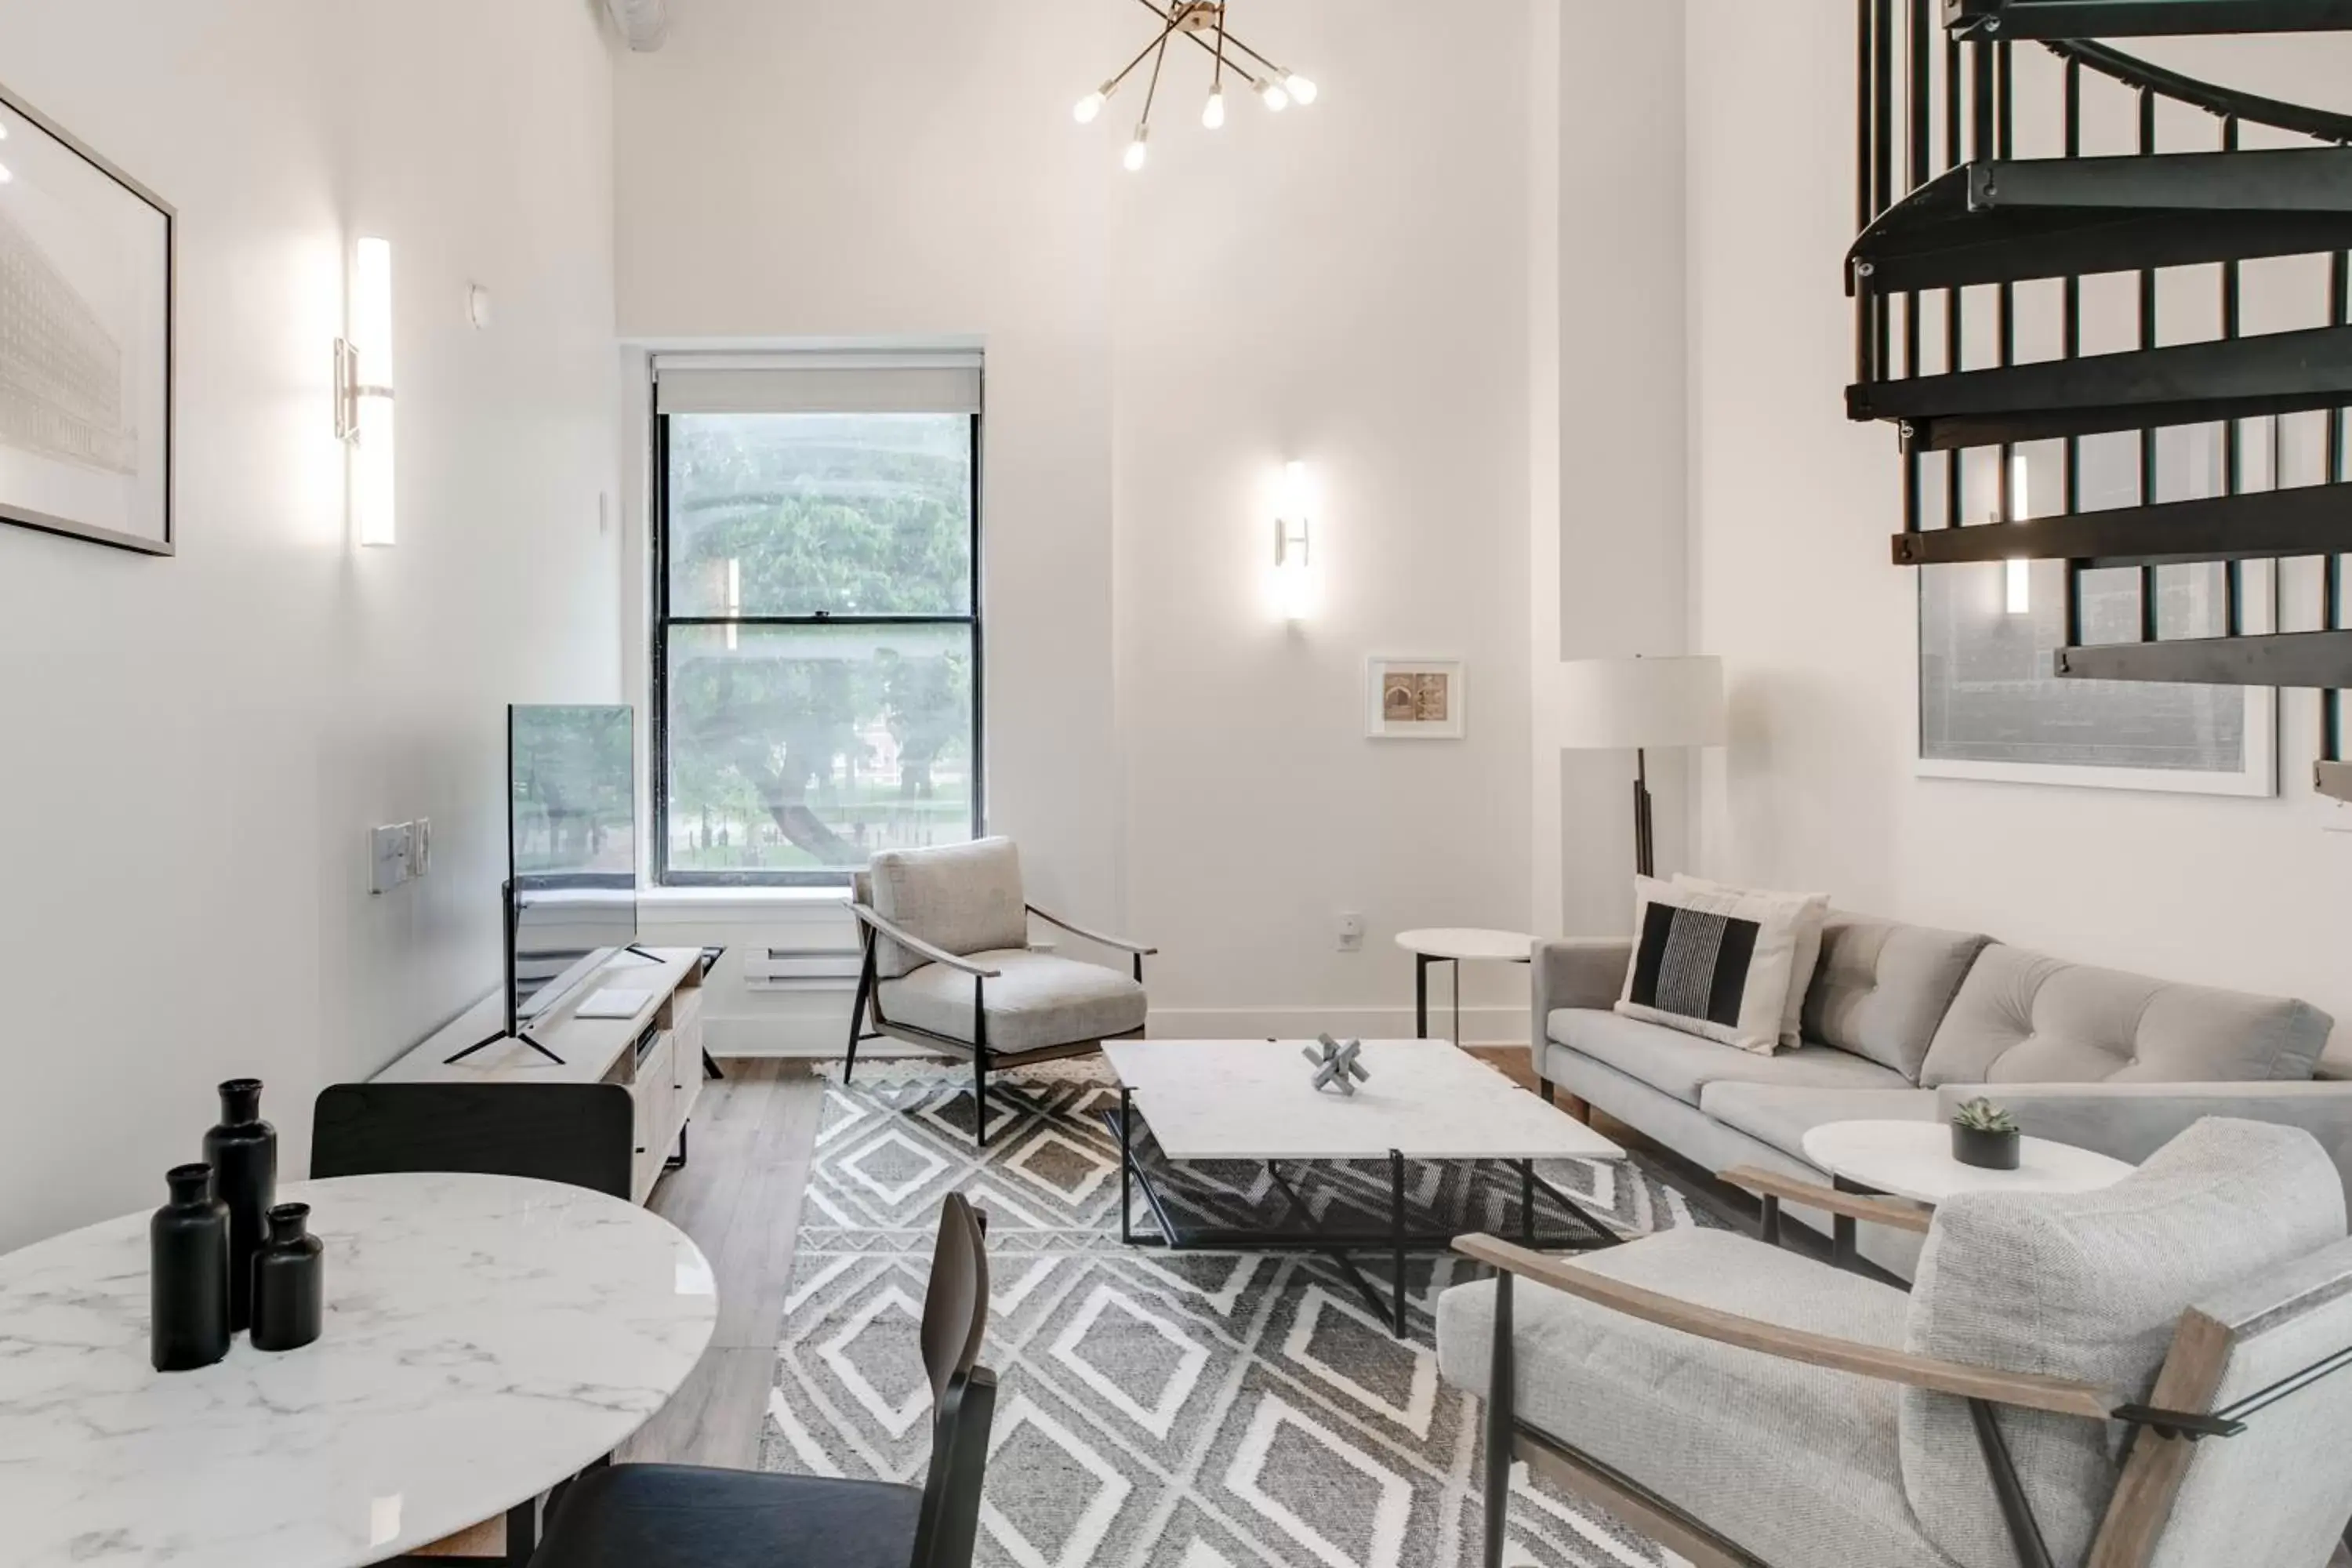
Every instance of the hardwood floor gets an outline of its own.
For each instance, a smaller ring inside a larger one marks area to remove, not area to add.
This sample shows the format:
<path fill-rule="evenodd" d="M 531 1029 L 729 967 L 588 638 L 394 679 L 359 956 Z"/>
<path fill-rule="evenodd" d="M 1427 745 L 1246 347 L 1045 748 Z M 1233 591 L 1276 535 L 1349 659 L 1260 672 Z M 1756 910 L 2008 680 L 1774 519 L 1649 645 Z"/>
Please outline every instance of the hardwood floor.
<path fill-rule="evenodd" d="M 712 1342 L 680 1393 L 616 1456 L 624 1460 L 689 1463 L 739 1468 L 756 1468 L 776 1344 L 823 1100 L 822 1086 L 806 1062 L 761 1058 L 722 1060 L 726 1079 L 707 1083 L 690 1125 L 688 1164 L 661 1177 L 649 1206 L 686 1231 L 712 1263 L 722 1307 Z"/>

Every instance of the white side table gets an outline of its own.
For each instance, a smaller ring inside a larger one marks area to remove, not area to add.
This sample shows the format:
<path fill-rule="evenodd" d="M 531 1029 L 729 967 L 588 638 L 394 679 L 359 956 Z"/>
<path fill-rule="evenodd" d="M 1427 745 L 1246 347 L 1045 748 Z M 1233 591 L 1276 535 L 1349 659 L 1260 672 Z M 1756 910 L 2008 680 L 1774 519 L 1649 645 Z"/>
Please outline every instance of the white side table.
<path fill-rule="evenodd" d="M 1428 1038 L 1428 973 L 1431 963 L 1443 962 L 1453 964 L 1454 1044 L 1460 1045 L 1460 964 L 1465 961 L 1530 963 L 1533 937 L 1528 933 L 1476 928 L 1433 928 L 1402 931 L 1395 939 L 1397 945 L 1415 955 L 1416 1037 Z"/>
<path fill-rule="evenodd" d="M 2136 1169 L 2133 1164 L 2074 1146 L 2032 1137 L 2021 1138 L 2020 1168 L 2010 1172 L 1967 1165 L 1952 1157 L 1948 1122 L 1938 1121 L 1853 1121 L 1823 1124 L 1806 1131 L 1801 1145 L 1808 1161 L 1830 1173 L 1839 1190 L 1890 1194 L 1933 1206 L 1961 1194 L 1990 1191 L 2080 1193 L 2110 1186 Z M 1842 1265 L 1852 1260 L 1854 1221 L 1839 1216 L 1833 1234 L 1834 1256 Z"/>

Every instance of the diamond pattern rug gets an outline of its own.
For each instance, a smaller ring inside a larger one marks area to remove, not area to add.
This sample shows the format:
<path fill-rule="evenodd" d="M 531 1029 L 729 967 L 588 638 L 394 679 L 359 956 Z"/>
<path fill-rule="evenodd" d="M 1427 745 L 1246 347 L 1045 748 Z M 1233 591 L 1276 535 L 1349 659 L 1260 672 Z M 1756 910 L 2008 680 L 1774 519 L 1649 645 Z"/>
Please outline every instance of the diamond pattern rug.
<path fill-rule="evenodd" d="M 1001 1377 L 977 1561 L 988 1568 L 1443 1568 L 1476 1563 L 1480 1521 L 1477 1405 L 1438 1379 L 1433 1335 L 1436 1295 L 1469 1270 L 1445 1256 L 1415 1256 L 1408 1268 L 1411 1341 L 1398 1342 L 1328 1259 L 1268 1253 L 1162 1252 L 1119 1244 L 1118 1148 L 1099 1120 L 1118 1093 L 1102 1062 L 1058 1063 L 990 1079 L 990 1146 L 974 1149 L 968 1073 L 929 1063 L 864 1063 L 848 1087 L 830 1071 L 761 1449 L 764 1469 L 920 1482 L 929 1460 L 929 1398 L 916 1334 L 940 1198 L 958 1189 L 988 1213 L 992 1300 L 984 1360 Z M 1509 1562 L 1546 1568 L 1624 1568 L 1676 1562 L 1609 1518 L 1538 1483 L 1514 1497 Z M 1538 1173 L 1623 1235 L 1701 1222 L 1680 1194 L 1623 1163 L 1540 1162 Z M 1358 1264 L 1376 1284 L 1387 1283 L 1385 1258 L 1366 1254 Z M 1136 1234 L 1154 1234 L 1139 1198 Z"/>

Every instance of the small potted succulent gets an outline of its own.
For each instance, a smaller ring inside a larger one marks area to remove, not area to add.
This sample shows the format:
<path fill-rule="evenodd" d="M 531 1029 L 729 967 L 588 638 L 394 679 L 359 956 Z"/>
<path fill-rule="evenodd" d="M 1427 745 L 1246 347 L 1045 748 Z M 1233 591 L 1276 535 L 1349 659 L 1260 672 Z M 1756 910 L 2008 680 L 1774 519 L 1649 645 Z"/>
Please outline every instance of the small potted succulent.
<path fill-rule="evenodd" d="M 2021 1162 L 2021 1132 L 2011 1112 L 1985 1098 L 1977 1098 L 1960 1104 L 1953 1117 L 1951 1126 L 1953 1157 L 1960 1163 L 1977 1168 L 2006 1171 L 2018 1169 Z"/>

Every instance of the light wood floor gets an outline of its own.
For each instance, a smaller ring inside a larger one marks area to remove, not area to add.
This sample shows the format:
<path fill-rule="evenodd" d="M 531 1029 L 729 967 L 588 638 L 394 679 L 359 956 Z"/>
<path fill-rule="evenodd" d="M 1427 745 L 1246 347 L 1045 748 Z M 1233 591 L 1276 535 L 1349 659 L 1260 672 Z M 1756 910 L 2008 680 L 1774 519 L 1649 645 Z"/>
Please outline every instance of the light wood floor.
<path fill-rule="evenodd" d="M 707 1083 L 690 1124 L 688 1163 L 660 1179 L 650 1206 L 687 1232 L 710 1260 L 716 1275 L 721 1310 L 711 1344 L 678 1394 L 616 1456 L 624 1460 L 689 1463 L 737 1468 L 756 1468 L 761 1428 L 823 1096 L 808 1062 L 730 1058 L 720 1063 L 727 1079 Z"/>

